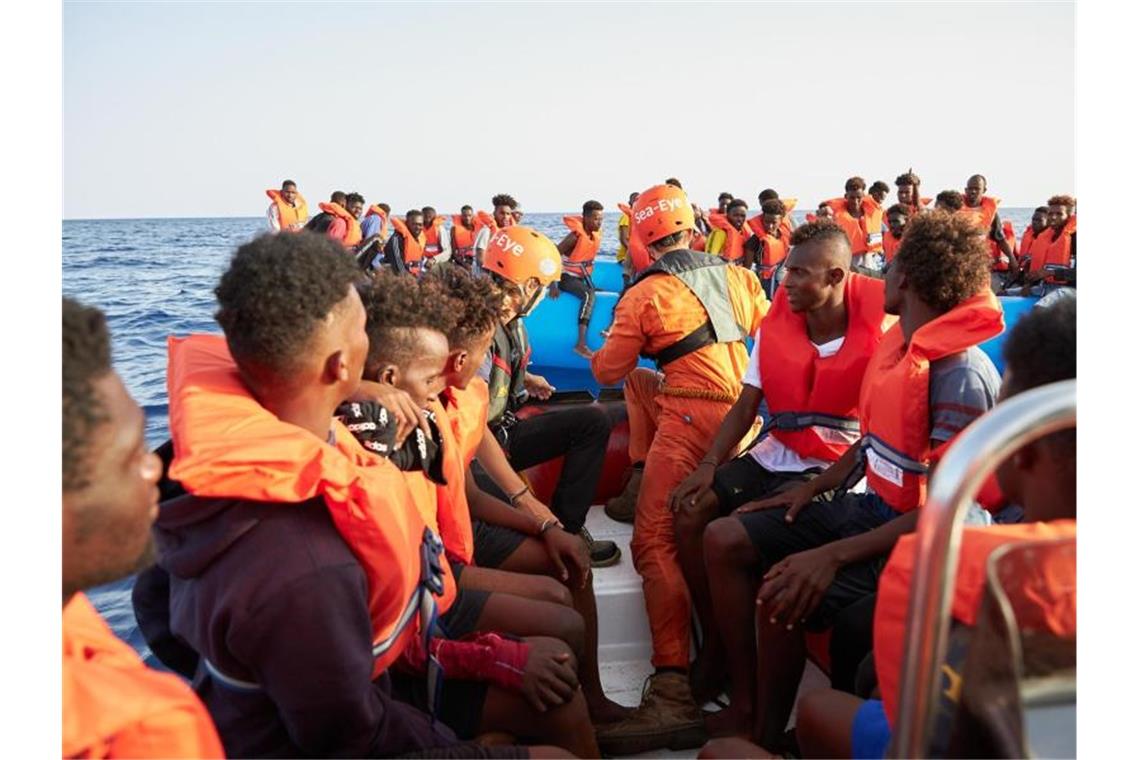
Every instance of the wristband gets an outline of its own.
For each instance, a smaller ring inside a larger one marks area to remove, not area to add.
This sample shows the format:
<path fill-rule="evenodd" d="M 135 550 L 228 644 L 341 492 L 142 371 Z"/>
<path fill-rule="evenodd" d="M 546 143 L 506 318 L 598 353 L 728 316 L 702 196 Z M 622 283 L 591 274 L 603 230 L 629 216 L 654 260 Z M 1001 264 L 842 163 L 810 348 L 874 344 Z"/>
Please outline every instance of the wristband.
<path fill-rule="evenodd" d="M 529 488 L 525 484 L 522 489 L 509 497 L 509 504 L 513 507 L 518 499 L 529 492 Z"/>
<path fill-rule="evenodd" d="M 542 523 L 535 537 L 540 537 L 544 535 L 548 530 L 556 525 L 556 521 L 548 519 L 545 519 Z"/>

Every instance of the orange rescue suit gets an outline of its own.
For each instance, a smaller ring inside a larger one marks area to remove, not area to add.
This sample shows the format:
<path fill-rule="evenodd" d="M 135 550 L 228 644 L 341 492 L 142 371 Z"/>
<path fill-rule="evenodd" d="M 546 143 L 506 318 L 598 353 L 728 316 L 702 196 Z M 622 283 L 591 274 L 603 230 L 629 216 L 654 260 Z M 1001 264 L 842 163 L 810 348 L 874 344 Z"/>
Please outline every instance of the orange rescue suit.
<path fill-rule="evenodd" d="M 873 198 L 865 197 L 862 204 L 862 217 L 856 218 L 848 211 L 846 198 L 831 199 L 825 203 L 833 210 L 835 222 L 846 232 L 854 255 L 882 251 L 883 209 Z"/>
<path fill-rule="evenodd" d="M 942 451 L 932 451 L 930 441 L 929 371 L 931 362 L 967 349 L 1001 333 L 1004 328 L 1003 311 L 995 296 L 987 288 L 984 292 L 967 300 L 919 328 L 905 344 L 901 326 L 897 323 L 885 335 L 867 368 L 860 394 L 859 412 L 866 466 L 867 485 L 897 512 L 907 512 L 925 503 L 928 469 Z"/>
<path fill-rule="evenodd" d="M 911 585 L 915 562 L 915 534 L 900 537 L 880 577 L 874 615 L 874 662 L 886 714 L 892 727 L 897 719 L 901 669 L 905 645 Z M 965 527 L 962 532 L 960 553 L 950 612 L 955 620 L 970 626 L 975 625 L 986 582 L 987 562 L 994 551 L 1008 544 L 1034 543 L 1076 538 L 1076 520 L 1057 521 L 993 526 L 985 528 Z M 1030 577 L 1017 579 L 1025 590 L 1024 596 L 1033 603 L 1031 621 L 1036 629 L 1063 637 L 1076 636 L 1076 563 L 1074 554 L 1071 562 L 1058 553 L 1045 553 L 1049 561 Z M 1019 622 L 1028 610 L 1019 607 Z"/>
<path fill-rule="evenodd" d="M 418 616 L 413 614 L 408 622 L 400 619 L 420 598 L 421 563 L 419 554 L 427 525 L 400 471 L 386 459 L 366 451 L 340 421 L 330 420 L 332 443 L 281 420 L 263 406 L 247 391 L 222 335 L 195 335 L 184 338 L 169 337 L 168 391 L 174 458 L 168 473 L 190 493 L 201 497 L 242 499 L 277 504 L 283 509 L 322 495 L 338 531 L 361 564 L 367 579 L 374 646 L 374 677 L 380 675 L 413 641 Z"/>
<path fill-rule="evenodd" d="M 295 207 L 285 201 L 281 194 L 280 190 L 270 189 L 265 192 L 277 208 L 281 231 L 295 231 L 303 227 L 309 216 L 306 199 L 298 193 Z"/>
<path fill-rule="evenodd" d="M 323 202 L 318 205 L 322 211 L 333 215 L 345 221 L 347 228 L 346 236 L 340 241 L 344 246 L 349 247 L 354 246 L 361 242 L 362 238 L 362 233 L 359 221 L 340 204 L 331 202 Z"/>
<path fill-rule="evenodd" d="M 645 460 L 645 473 L 637 502 L 632 548 L 634 565 L 641 575 L 653 642 L 653 664 L 657 667 L 685 667 L 689 666 L 691 601 L 678 561 L 674 533 L 674 515 L 666 503 L 670 492 L 693 470 L 710 445 L 739 392 L 749 356 L 742 341 L 710 344 L 665 365 L 663 383 L 654 372 L 636 367 L 641 352 L 658 354 L 708 322 L 709 315 L 689 287 L 675 275 L 655 274 L 636 281 L 618 301 L 609 337 L 591 360 L 592 371 L 599 382 L 609 385 L 626 378 L 625 390 L 631 430 L 631 458 Z M 758 277 L 748 269 L 717 263 L 724 271 L 733 319 L 746 332 L 754 335 L 769 307 Z"/>
<path fill-rule="evenodd" d="M 842 346 L 837 354 L 823 359 L 810 340 L 804 314 L 792 312 L 784 288 L 777 290 L 772 307 L 763 323 L 759 360 L 764 395 L 770 412 L 771 434 L 801 457 L 835 462 L 850 447 L 845 438 L 827 438 L 828 429 L 859 431 L 858 409 L 860 384 L 868 364 L 883 336 L 884 328 L 897 321 L 883 312 L 885 281 L 852 273 L 847 277 L 844 296 L 847 324 Z"/>
<path fill-rule="evenodd" d="M 63 707 L 62 756 L 68 758 L 224 758 L 224 751 L 209 714 L 194 692 L 176 676 L 148 669 L 131 647 L 115 636 L 84 594 L 78 593 L 63 607 L 62 703 Z"/>
<path fill-rule="evenodd" d="M 570 231 L 576 235 L 575 245 L 569 255 L 562 258 L 564 273 L 580 277 L 588 277 L 592 272 L 595 260 L 601 244 L 602 233 L 600 229 L 592 233 L 587 233 L 583 227 L 583 216 L 565 216 L 562 221 Z"/>
<path fill-rule="evenodd" d="M 392 217 L 391 221 L 396 234 L 400 235 L 403 241 L 403 258 L 406 265 L 418 267 L 424 258 L 425 254 L 425 237 L 422 231 L 419 236 L 413 238 L 404 220 Z"/>

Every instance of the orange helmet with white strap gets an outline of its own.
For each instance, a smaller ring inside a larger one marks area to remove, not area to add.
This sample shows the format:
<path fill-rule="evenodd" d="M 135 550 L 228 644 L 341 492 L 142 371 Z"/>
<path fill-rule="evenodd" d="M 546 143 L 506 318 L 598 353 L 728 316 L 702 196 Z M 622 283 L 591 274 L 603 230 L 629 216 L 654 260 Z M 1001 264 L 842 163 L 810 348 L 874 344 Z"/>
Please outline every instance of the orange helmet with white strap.
<path fill-rule="evenodd" d="M 521 286 L 532 276 L 545 286 L 560 279 L 562 271 L 562 261 L 556 245 L 544 235 L 529 227 L 518 225 L 513 225 L 498 230 L 490 236 L 483 258 L 483 268 Z"/>
<path fill-rule="evenodd" d="M 641 193 L 633 205 L 632 222 L 637 234 L 645 244 L 651 244 L 662 238 L 683 230 L 694 230 L 696 226 L 693 208 L 684 191 L 672 185 L 657 185 Z"/>

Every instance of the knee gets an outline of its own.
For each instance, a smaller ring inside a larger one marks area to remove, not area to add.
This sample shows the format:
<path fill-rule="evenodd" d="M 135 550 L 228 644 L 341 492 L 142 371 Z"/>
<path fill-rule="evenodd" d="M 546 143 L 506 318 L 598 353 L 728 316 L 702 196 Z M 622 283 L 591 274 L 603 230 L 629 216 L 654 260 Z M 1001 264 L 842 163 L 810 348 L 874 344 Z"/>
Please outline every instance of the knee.
<path fill-rule="evenodd" d="M 583 617 L 571 607 L 559 607 L 554 615 L 552 630 L 555 636 L 568 645 L 575 657 L 581 657 L 583 652 L 585 639 L 585 623 Z"/>
<path fill-rule="evenodd" d="M 714 517 L 712 506 L 706 497 L 702 498 L 696 505 L 683 505 L 676 514 L 674 525 L 675 534 L 679 544 L 698 542 L 702 540 L 703 533 Z"/>
<path fill-rule="evenodd" d="M 581 425 L 585 435 L 591 439 L 600 439 L 608 442 L 612 427 L 609 416 L 601 405 L 594 404 L 580 406 L 582 417 Z"/>
<path fill-rule="evenodd" d="M 746 532 L 737 520 L 731 517 L 715 519 L 704 529 L 703 546 L 707 564 L 734 565 L 746 564 L 751 558 L 751 546 Z"/>
<path fill-rule="evenodd" d="M 566 607 L 573 607 L 573 599 L 570 590 L 560 581 L 552 577 L 536 576 L 536 596 L 539 600 L 549 602 Z"/>

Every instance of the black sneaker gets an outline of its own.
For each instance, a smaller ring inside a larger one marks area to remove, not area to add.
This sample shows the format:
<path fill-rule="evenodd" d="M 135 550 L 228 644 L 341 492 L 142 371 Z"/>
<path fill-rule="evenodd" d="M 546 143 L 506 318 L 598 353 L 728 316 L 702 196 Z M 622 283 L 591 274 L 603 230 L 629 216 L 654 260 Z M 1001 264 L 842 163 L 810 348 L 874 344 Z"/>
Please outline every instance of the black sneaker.
<path fill-rule="evenodd" d="M 616 543 L 610 540 L 596 541 L 584 526 L 578 534 L 587 543 L 591 561 L 591 567 L 600 568 L 612 566 L 618 563 L 621 557 L 621 552 Z"/>

